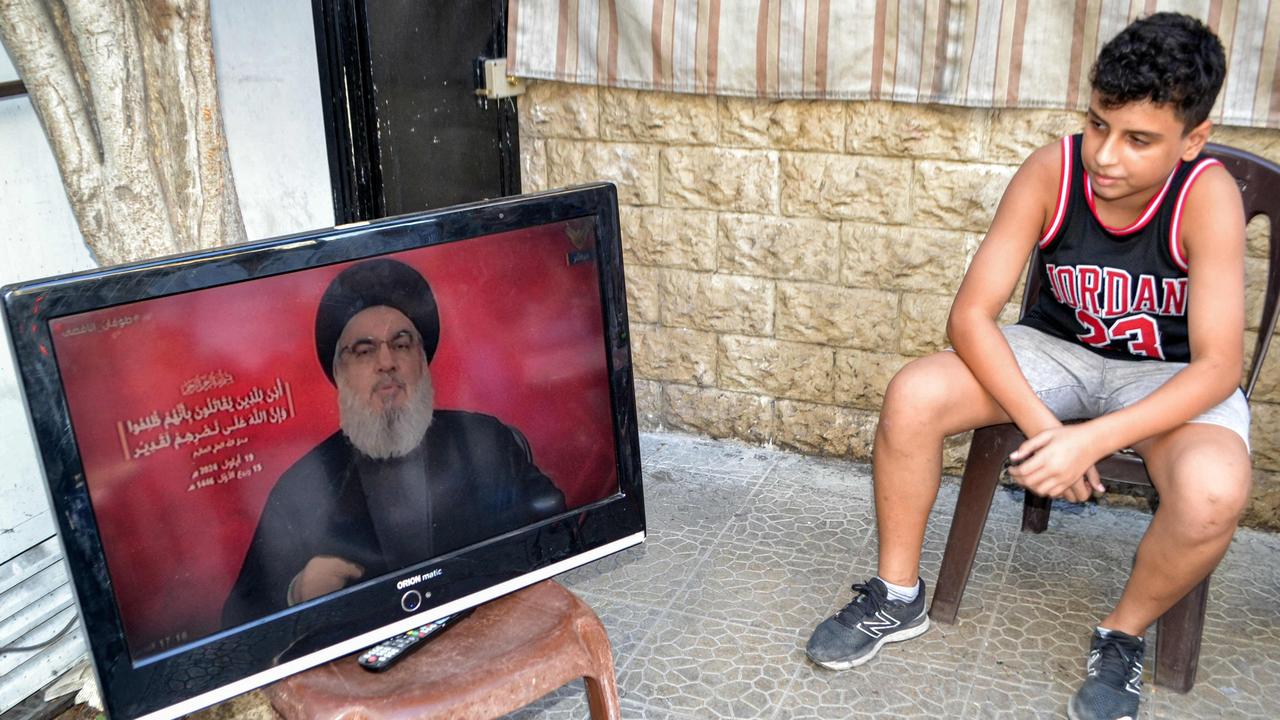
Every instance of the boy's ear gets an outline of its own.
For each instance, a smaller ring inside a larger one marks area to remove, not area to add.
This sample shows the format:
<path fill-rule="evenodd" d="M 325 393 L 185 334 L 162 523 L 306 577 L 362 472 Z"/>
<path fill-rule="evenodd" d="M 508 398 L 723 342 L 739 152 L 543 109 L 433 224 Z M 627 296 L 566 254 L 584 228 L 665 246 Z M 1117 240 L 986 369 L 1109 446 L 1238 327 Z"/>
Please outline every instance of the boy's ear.
<path fill-rule="evenodd" d="M 1183 161 L 1189 161 L 1195 158 L 1201 151 L 1208 140 L 1212 127 L 1212 122 L 1207 119 L 1190 130 L 1184 137 L 1184 151 L 1181 157 Z"/>

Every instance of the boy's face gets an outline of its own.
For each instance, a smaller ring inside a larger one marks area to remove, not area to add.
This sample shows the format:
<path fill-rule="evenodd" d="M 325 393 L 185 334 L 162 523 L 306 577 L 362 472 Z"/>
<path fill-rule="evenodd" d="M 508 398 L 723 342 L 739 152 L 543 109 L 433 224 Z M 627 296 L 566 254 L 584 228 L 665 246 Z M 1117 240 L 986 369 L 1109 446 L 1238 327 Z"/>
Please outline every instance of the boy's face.
<path fill-rule="evenodd" d="M 1147 101 L 1130 103 L 1114 108 L 1105 108 L 1096 92 L 1092 95 L 1083 135 L 1082 159 L 1096 197 L 1108 201 L 1130 200 L 1142 204 L 1157 192 L 1180 160 L 1188 161 L 1197 156 L 1207 139 L 1211 125 L 1208 120 L 1187 132 L 1171 105 L 1156 105 Z"/>

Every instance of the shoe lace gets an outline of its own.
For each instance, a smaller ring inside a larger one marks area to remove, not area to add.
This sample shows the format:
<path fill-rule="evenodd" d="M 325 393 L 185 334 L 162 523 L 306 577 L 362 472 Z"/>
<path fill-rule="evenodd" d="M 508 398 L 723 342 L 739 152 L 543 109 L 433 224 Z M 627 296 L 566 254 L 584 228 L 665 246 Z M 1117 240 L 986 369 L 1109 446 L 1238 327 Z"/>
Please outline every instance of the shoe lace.
<path fill-rule="evenodd" d="M 1116 636 L 1103 636 L 1090 655 L 1087 674 L 1117 689 L 1130 689 L 1135 692 L 1141 687 L 1141 662 L 1142 650 L 1140 646 L 1134 646 L 1132 642 Z"/>
<path fill-rule="evenodd" d="M 851 587 L 856 596 L 836 614 L 837 620 L 848 627 L 853 627 L 865 617 L 869 615 L 873 615 L 879 610 L 879 603 L 870 586 L 864 583 L 855 583 Z"/>

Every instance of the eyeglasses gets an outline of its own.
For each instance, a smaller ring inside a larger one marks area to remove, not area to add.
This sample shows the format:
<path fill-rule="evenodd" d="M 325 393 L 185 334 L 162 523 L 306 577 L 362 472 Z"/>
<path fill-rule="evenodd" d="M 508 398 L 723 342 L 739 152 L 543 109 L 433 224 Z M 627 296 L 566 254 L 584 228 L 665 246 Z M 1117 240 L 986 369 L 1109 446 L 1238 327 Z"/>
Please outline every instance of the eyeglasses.
<path fill-rule="evenodd" d="M 417 336 L 409 330 L 403 330 L 386 340 L 376 340 L 372 338 L 363 338 L 339 349 L 339 357 L 350 361 L 358 365 L 365 365 L 372 364 L 378 356 L 380 347 L 385 344 L 396 360 L 406 360 L 412 358 L 421 345 Z"/>

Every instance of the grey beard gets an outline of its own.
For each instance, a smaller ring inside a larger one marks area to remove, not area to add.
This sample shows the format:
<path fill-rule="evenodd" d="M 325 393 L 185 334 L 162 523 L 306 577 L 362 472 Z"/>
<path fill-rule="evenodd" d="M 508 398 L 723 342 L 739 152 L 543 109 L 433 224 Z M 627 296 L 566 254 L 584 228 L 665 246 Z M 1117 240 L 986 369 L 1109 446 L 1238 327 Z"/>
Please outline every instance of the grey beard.
<path fill-rule="evenodd" d="M 356 397 L 346 386 L 341 377 L 337 378 L 341 429 L 355 448 L 368 457 L 381 460 L 402 457 L 413 451 L 423 439 L 433 419 L 434 394 L 429 373 L 424 372 L 416 390 L 411 392 L 404 406 L 377 411 L 370 409 L 365 399 Z"/>

